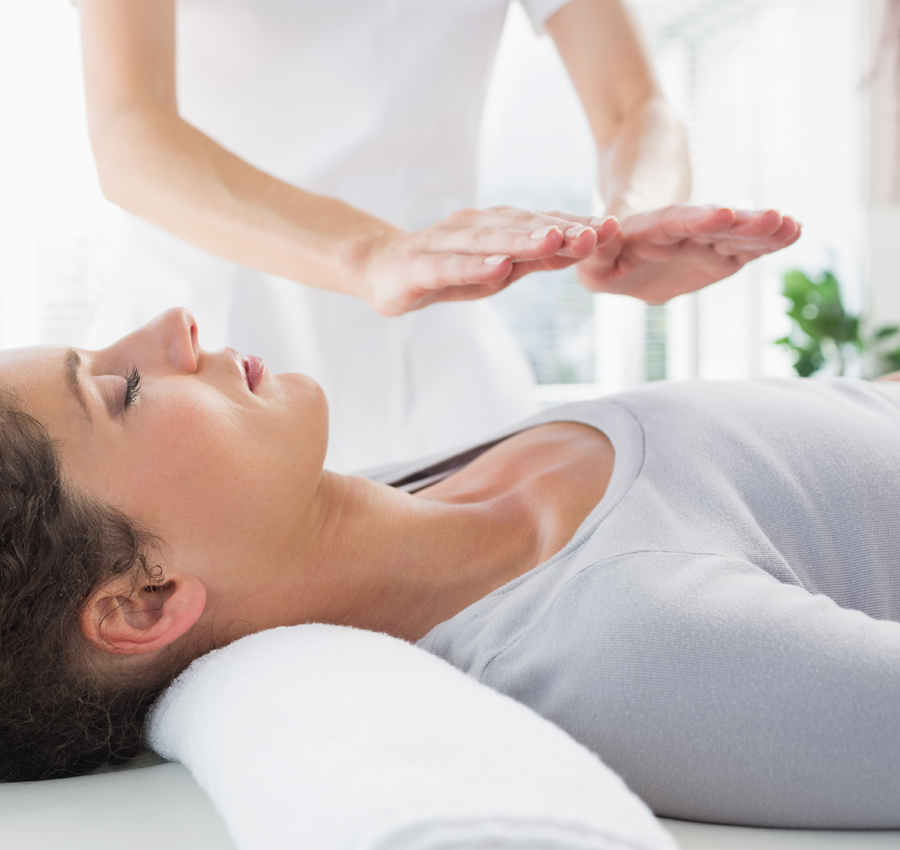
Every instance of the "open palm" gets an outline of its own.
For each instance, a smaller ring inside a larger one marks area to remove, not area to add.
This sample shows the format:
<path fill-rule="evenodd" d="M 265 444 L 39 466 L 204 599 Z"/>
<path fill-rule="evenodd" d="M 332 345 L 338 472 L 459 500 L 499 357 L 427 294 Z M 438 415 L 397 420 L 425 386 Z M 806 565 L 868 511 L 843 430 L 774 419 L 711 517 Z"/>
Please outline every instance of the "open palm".
<path fill-rule="evenodd" d="M 600 245 L 577 266 L 579 280 L 589 291 L 627 294 L 651 303 L 662 303 L 678 295 L 694 291 L 733 274 L 749 261 L 788 246 L 800 238 L 801 226 L 794 219 L 771 209 L 759 211 L 736 211 L 731 208 L 682 204 L 633 215 L 621 222 L 620 233 L 606 244 Z"/>

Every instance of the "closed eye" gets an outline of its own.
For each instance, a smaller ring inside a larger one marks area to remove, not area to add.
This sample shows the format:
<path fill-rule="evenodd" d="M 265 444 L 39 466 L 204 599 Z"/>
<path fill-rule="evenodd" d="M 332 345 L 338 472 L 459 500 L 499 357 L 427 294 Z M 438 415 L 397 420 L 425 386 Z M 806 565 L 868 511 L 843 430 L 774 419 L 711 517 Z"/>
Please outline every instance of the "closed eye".
<path fill-rule="evenodd" d="M 126 385 L 124 401 L 124 407 L 126 408 L 134 404 L 138 399 L 140 394 L 141 380 L 141 376 L 136 365 L 126 377 Z"/>

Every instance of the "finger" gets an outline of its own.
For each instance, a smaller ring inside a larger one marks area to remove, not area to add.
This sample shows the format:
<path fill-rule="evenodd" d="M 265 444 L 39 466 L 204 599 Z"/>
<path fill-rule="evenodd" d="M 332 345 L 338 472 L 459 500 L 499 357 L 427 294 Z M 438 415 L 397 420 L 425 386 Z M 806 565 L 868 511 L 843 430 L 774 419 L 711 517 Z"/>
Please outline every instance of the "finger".
<path fill-rule="evenodd" d="M 565 267 L 572 263 L 566 262 L 556 262 L 557 259 L 570 258 L 590 263 L 594 268 L 602 268 L 604 273 L 614 267 L 624 243 L 624 239 L 619 221 L 614 217 L 592 219 L 595 224 L 591 227 L 596 237 L 590 250 L 585 252 L 581 250 L 581 246 L 576 250 L 561 249 L 551 263 L 533 267 L 528 270 L 553 270 Z"/>
<path fill-rule="evenodd" d="M 586 257 L 593 251 L 597 243 L 597 232 L 592 226 L 578 223 L 570 226 L 564 231 L 565 241 L 556 254 L 565 257 L 579 259 Z"/>
<path fill-rule="evenodd" d="M 644 239 L 658 245 L 670 245 L 687 239 L 725 233 L 732 227 L 735 221 L 735 212 L 729 207 L 704 206 L 681 204 L 637 214 L 628 218 L 622 225 L 628 239 Z"/>
<path fill-rule="evenodd" d="M 591 256 L 582 261 L 579 267 L 579 278 L 590 291 L 601 291 L 603 282 L 615 274 L 625 243 L 625 237 L 617 221 L 612 238 L 595 249 Z"/>
<path fill-rule="evenodd" d="M 680 205 L 632 217 L 625 222 L 628 242 L 641 245 L 640 251 L 648 257 L 663 260 L 667 251 L 687 241 L 703 246 L 714 246 L 715 251 L 724 256 L 756 250 L 758 255 L 784 247 L 798 237 L 795 221 L 776 210 L 745 211 L 722 207 L 692 207 L 688 205 Z"/>
<path fill-rule="evenodd" d="M 621 224 L 617 218 L 613 216 L 609 216 L 604 218 L 592 218 L 591 223 L 595 230 L 597 237 L 596 248 L 601 248 L 607 245 L 617 238 L 622 236 Z"/>
<path fill-rule="evenodd" d="M 597 220 L 597 217 L 593 215 L 585 215 L 575 214 L 565 211 L 553 210 L 540 211 L 547 215 L 576 224 L 580 224 L 589 226 L 593 226 L 593 222 Z"/>
<path fill-rule="evenodd" d="M 476 300 L 492 296 L 505 289 L 513 282 L 514 278 L 511 276 L 503 280 L 486 284 L 470 284 L 448 287 L 435 294 L 430 302 L 451 302 Z"/>
<path fill-rule="evenodd" d="M 578 258 L 570 257 L 565 257 L 558 254 L 551 257 L 518 263 L 514 264 L 512 271 L 509 278 L 510 282 L 518 280 L 533 272 L 546 271 L 553 271 L 572 266 L 579 262 Z"/>
<path fill-rule="evenodd" d="M 788 247 L 799 239 L 802 234 L 802 229 L 798 226 L 794 233 L 793 237 L 786 242 L 772 246 L 765 250 L 738 251 L 732 256 L 742 263 L 747 263 L 756 259 L 765 254 L 773 253 Z"/>
<path fill-rule="evenodd" d="M 546 212 L 549 215 L 566 218 L 576 223 L 563 230 L 568 242 L 579 237 L 581 231 L 579 225 L 593 228 L 597 238 L 593 248 L 602 246 L 614 238 L 621 226 L 619 220 L 614 216 L 593 216 L 575 215 L 556 210 Z"/>
<path fill-rule="evenodd" d="M 505 280 L 514 268 L 510 255 L 496 254 L 485 257 L 454 253 L 440 253 L 438 254 L 423 254 L 416 257 L 410 265 L 407 274 L 407 289 L 417 291 L 437 292 L 446 288 L 476 284 L 490 284 Z"/>
<path fill-rule="evenodd" d="M 580 216 L 580 221 L 587 224 L 574 224 L 564 231 L 566 242 L 557 254 L 561 256 L 570 257 L 581 259 L 591 255 L 595 250 L 609 244 L 621 231 L 621 226 L 617 218 L 613 216 L 599 217 L 592 217 Z M 587 228 L 593 231 L 594 237 L 588 237 Z"/>
<path fill-rule="evenodd" d="M 546 224 L 554 223 L 565 229 L 566 225 L 579 224 L 590 226 L 595 217 L 594 215 L 584 215 L 561 210 L 527 210 L 503 205 L 489 208 L 484 213 L 502 213 L 506 215 L 521 216 L 522 221 L 527 221 L 530 216 L 535 221 L 540 221 Z"/>
<path fill-rule="evenodd" d="M 703 228 L 702 224 L 697 225 L 698 235 L 696 240 L 710 244 L 722 237 L 729 239 L 767 240 L 773 244 L 794 237 L 795 220 L 775 209 L 755 210 L 757 211 L 738 210 L 734 211 L 734 221 L 726 230 L 716 232 Z"/>
<path fill-rule="evenodd" d="M 562 231 L 558 225 L 549 225 L 527 233 L 509 228 L 460 229 L 432 235 L 423 245 L 428 253 L 452 253 L 480 255 L 509 254 L 515 262 L 532 260 L 559 255 L 578 259 L 588 256 L 593 250 L 597 242 L 597 231 L 589 225 L 575 224 Z"/>
<path fill-rule="evenodd" d="M 614 217 L 599 218 L 595 216 L 579 215 L 557 210 L 533 212 L 504 206 L 491 207 L 482 214 L 467 215 L 465 228 L 459 228 L 461 239 L 467 239 L 479 231 L 486 235 L 476 238 L 485 241 L 478 246 L 477 251 L 483 253 L 489 250 L 504 250 L 512 253 L 517 261 L 549 256 L 551 247 L 566 257 L 584 258 L 593 251 L 596 241 L 589 231 L 593 230 L 595 234 L 602 228 L 607 228 L 603 233 L 610 239 L 613 232 L 607 222 L 615 221 Z M 538 240 L 550 227 L 557 227 L 564 235 L 564 243 L 558 248 L 547 242 L 527 246 L 524 250 L 512 243 L 499 243 L 489 237 L 491 227 L 512 236 L 516 230 L 528 234 L 529 239 Z M 464 252 L 471 250 L 461 241 L 441 242 L 442 249 Z"/>
<path fill-rule="evenodd" d="M 556 211 L 551 212 L 504 206 L 496 206 L 483 210 L 470 210 L 459 213 L 464 217 L 459 220 L 459 226 L 468 227 L 511 227 L 525 232 L 554 224 L 564 230 L 573 224 L 588 224 L 588 217 Z"/>
<path fill-rule="evenodd" d="M 735 212 L 735 222 L 729 230 L 730 234 L 735 236 L 756 237 L 767 237 L 777 232 L 782 225 L 785 217 L 778 210 L 772 209 L 749 211 L 740 210 Z"/>
<path fill-rule="evenodd" d="M 770 237 L 772 242 L 778 243 L 780 247 L 784 247 L 795 242 L 800 237 L 802 230 L 802 226 L 792 216 L 785 216 L 779 229 Z"/>
<path fill-rule="evenodd" d="M 714 250 L 723 255 L 747 255 L 753 258 L 785 248 L 799 239 L 801 232 L 801 227 L 792 217 L 784 217 L 779 226 L 774 232 L 766 236 L 730 238 L 726 237 L 714 243 Z"/>
<path fill-rule="evenodd" d="M 517 260 L 532 259 L 554 255 L 568 242 L 563 230 L 555 223 L 530 230 L 508 227 L 480 227 L 424 231 L 418 234 L 415 250 L 424 255 L 453 254 L 487 256 L 507 254 Z"/>
<path fill-rule="evenodd" d="M 511 276 L 511 280 L 517 280 L 526 275 L 535 271 L 545 271 L 562 269 L 581 261 L 602 263 L 604 267 L 613 266 L 622 249 L 623 237 L 618 220 L 612 217 L 596 220 L 600 223 L 595 227 L 590 228 L 595 235 L 571 250 L 562 249 L 554 255 L 548 257 L 515 262 Z M 590 245 L 589 251 L 582 249 Z"/>
<path fill-rule="evenodd" d="M 597 220 L 595 216 L 575 214 L 557 210 L 547 211 L 524 210 L 511 207 L 502 206 L 492 208 L 467 218 L 464 223 L 467 228 L 482 227 L 512 228 L 526 233 L 549 226 L 557 226 L 563 233 L 577 226 L 592 227 Z"/>

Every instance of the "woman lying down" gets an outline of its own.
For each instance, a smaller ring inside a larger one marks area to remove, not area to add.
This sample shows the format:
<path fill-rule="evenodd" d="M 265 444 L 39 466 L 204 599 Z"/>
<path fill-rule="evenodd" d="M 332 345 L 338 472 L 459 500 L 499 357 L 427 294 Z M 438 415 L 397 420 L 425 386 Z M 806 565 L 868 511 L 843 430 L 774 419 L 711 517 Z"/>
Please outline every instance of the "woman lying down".
<path fill-rule="evenodd" d="M 546 411 L 482 445 L 382 471 L 372 478 L 340 476 L 322 469 L 328 433 L 327 404 L 315 382 L 299 374 L 272 375 L 258 358 L 200 349 L 191 314 L 174 309 L 102 352 L 32 348 L 0 354 L 0 627 L 2 775 L 16 780 L 76 774 L 135 754 L 150 703 L 192 659 L 249 633 L 286 624 L 326 622 L 382 631 L 413 642 L 535 709 L 592 749 L 662 816 L 759 825 L 874 828 L 900 825 L 900 384 L 848 380 L 764 380 L 666 385 Z"/>

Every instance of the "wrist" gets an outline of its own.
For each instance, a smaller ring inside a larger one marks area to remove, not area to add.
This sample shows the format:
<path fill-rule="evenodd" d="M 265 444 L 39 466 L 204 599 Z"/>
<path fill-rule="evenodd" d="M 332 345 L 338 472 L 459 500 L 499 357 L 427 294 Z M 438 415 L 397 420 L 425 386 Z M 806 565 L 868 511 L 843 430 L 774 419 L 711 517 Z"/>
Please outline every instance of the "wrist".
<path fill-rule="evenodd" d="M 374 219 L 357 232 L 352 234 L 343 241 L 338 252 L 338 264 L 340 277 L 345 283 L 344 291 L 361 299 L 377 310 L 379 306 L 378 282 L 380 278 L 375 272 L 379 257 L 383 256 L 393 242 L 406 233 L 403 229 L 377 219 Z"/>
<path fill-rule="evenodd" d="M 689 201 L 691 190 L 691 166 L 685 128 L 664 99 L 654 96 L 621 120 L 618 130 L 606 144 L 598 147 L 598 169 L 600 195 L 609 203 L 606 212 L 622 219 L 635 214 Z"/>
<path fill-rule="evenodd" d="M 371 269 L 376 258 L 396 234 L 404 232 L 389 223 L 336 198 L 298 191 L 290 186 L 292 203 L 287 215 L 282 214 L 280 220 L 283 242 L 289 254 L 287 263 L 290 270 L 285 276 L 305 284 L 357 297 L 371 304 L 373 299 Z"/>

